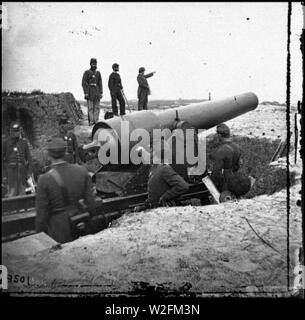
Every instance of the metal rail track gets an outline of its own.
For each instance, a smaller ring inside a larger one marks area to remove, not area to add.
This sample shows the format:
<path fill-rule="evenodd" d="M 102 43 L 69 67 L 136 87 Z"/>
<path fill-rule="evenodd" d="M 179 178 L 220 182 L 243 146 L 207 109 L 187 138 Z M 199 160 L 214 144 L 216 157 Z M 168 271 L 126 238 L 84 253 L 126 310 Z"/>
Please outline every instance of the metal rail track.
<path fill-rule="evenodd" d="M 34 208 L 35 208 L 35 197 L 36 199 L 35 193 L 31 195 L 17 196 L 9 198 L 3 198 L 2 201 L 2 215 L 8 215 L 6 214 L 25 212 Z"/>
<path fill-rule="evenodd" d="M 35 206 L 35 195 L 30 195 L 26 196 L 19 196 L 2 200 L 2 242 L 10 241 L 27 236 L 27 235 L 35 233 L 35 219 L 36 215 Z M 121 216 L 126 212 L 134 210 L 134 208 L 144 206 L 144 203 L 147 198 L 147 193 L 142 193 L 121 197 L 117 197 L 100 200 L 95 202 L 96 211 L 97 215 L 103 216 L 105 223 L 106 228 L 111 221 Z M 179 200 L 184 201 L 193 198 L 201 199 L 203 203 L 208 201 L 209 192 L 201 182 L 200 184 L 191 185 L 189 192 L 181 196 Z"/>

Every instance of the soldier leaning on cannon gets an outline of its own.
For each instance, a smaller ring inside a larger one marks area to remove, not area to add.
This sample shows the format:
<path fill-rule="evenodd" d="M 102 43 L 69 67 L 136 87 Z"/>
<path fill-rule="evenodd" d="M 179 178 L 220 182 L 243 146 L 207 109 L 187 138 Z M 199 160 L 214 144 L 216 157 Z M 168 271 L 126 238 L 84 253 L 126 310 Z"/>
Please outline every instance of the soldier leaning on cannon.
<path fill-rule="evenodd" d="M 24 195 L 26 186 L 27 179 L 31 176 L 32 172 L 32 158 L 30 153 L 29 146 L 27 139 L 21 137 L 21 126 L 18 122 L 13 122 L 10 127 L 10 136 L 3 143 L 3 155 L 4 177 L 7 181 L 9 190 L 8 197 L 20 195 Z"/>
<path fill-rule="evenodd" d="M 102 78 L 100 73 L 97 69 L 97 61 L 94 57 L 90 61 L 90 69 L 85 71 L 83 75 L 82 81 L 82 85 L 87 102 L 88 110 L 88 119 L 89 125 L 93 125 L 99 121 L 100 105 L 99 107 L 100 100 L 103 96 Z"/>
<path fill-rule="evenodd" d="M 109 78 L 108 85 L 110 92 L 111 95 L 112 109 L 114 115 L 118 116 L 118 113 L 117 100 L 119 101 L 120 109 L 120 115 L 125 115 L 125 101 L 122 92 L 123 88 L 121 78 L 118 72 L 119 70 L 119 65 L 115 62 L 112 66 L 113 71 L 110 75 Z"/>

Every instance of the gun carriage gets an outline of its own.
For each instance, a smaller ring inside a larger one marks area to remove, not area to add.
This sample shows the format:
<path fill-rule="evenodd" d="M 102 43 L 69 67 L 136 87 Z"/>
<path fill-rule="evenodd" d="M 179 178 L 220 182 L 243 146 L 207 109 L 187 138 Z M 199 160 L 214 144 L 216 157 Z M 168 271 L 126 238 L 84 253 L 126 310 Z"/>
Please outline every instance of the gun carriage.
<path fill-rule="evenodd" d="M 106 228 L 112 220 L 135 208 L 143 205 L 147 197 L 146 189 L 150 165 L 144 164 L 134 164 L 129 161 L 122 163 L 121 158 L 122 153 L 126 150 L 129 155 L 137 143 L 128 137 L 122 130 L 122 122 L 129 123 L 129 135 L 135 129 L 145 129 L 151 137 L 154 129 L 168 129 L 164 139 L 169 139 L 179 128 L 184 132 L 188 129 L 193 129 L 195 133 L 194 138 L 194 144 L 198 153 L 198 139 L 197 134 L 199 130 L 208 129 L 253 110 L 258 106 L 258 98 L 254 93 L 249 92 L 224 99 L 191 104 L 158 112 L 154 112 L 149 110 L 137 111 L 118 117 L 111 118 L 97 123 L 92 130 L 92 142 L 81 147 L 81 157 L 84 162 L 94 159 L 99 161 L 100 167 L 92 176 L 99 198 L 96 202 L 96 211 L 100 217 L 96 231 Z M 6 199 L 2 199 L 2 236 L 4 241 L 12 240 L 33 233 L 35 229 L 35 195 L 25 195 Z M 192 175 L 192 165 L 186 161 L 182 164 L 177 162 L 175 157 L 179 152 L 183 152 L 183 159 L 186 159 L 186 144 L 184 140 L 184 150 L 178 150 L 177 144 L 173 143 L 173 168 L 190 183 L 190 188 L 187 194 L 183 195 L 180 200 L 186 202 L 191 199 L 197 199 L 201 205 L 211 204 L 210 192 L 201 180 L 208 173 L 204 172 L 199 175 Z M 109 149 L 118 148 L 118 163 L 103 164 L 102 154 L 105 132 L 108 136 L 107 145 Z M 124 144 L 127 138 L 130 143 Z"/>

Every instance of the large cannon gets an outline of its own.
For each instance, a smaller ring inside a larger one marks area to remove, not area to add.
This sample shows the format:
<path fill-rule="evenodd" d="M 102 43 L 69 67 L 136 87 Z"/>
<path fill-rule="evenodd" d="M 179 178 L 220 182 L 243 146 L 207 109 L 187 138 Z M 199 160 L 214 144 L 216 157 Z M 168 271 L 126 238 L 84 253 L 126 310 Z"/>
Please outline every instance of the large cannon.
<path fill-rule="evenodd" d="M 144 111 L 134 112 L 122 117 L 116 117 L 97 123 L 92 129 L 92 143 L 82 146 L 84 159 L 99 159 L 99 153 L 103 144 L 105 132 L 109 134 L 111 142 L 119 149 L 126 147 L 124 143 L 126 139 L 120 128 L 124 119 L 130 126 L 131 131 L 137 129 L 144 129 L 151 134 L 154 129 L 167 129 L 171 132 L 181 128 L 209 129 L 220 123 L 224 122 L 255 109 L 259 101 L 254 93 L 246 93 L 222 100 L 191 104 L 183 107 L 168 109 L 160 112 Z M 105 199 L 96 201 L 97 216 L 93 223 L 96 232 L 107 227 L 112 220 L 120 216 L 126 211 L 132 210 L 144 204 L 147 197 L 146 189 L 149 170 L 150 166 L 145 164 L 139 165 L 117 163 L 101 166 L 95 176 L 98 195 Z M 21 196 L 3 200 L 3 210 L 5 214 L 2 223 L 2 237 L 6 241 L 22 237 L 35 232 L 35 195 Z M 199 200 L 202 205 L 211 203 L 211 194 L 199 176 L 198 183 L 191 180 L 189 192 L 181 196 L 180 200 L 182 204 L 192 200 Z M 178 165 L 174 162 L 172 166 L 187 180 L 189 176 L 187 171 L 188 163 Z M 128 150 L 134 147 L 135 142 L 127 146 Z"/>
<path fill-rule="evenodd" d="M 88 159 L 97 158 L 102 165 L 100 170 L 96 174 L 96 179 L 97 191 L 106 196 L 125 195 L 133 194 L 141 191 L 146 190 L 146 185 L 149 167 L 144 165 L 134 165 L 129 161 L 123 163 L 121 155 L 123 150 L 130 151 L 137 142 L 130 139 L 125 135 L 130 135 L 135 129 L 145 129 L 151 137 L 154 130 L 159 129 L 173 132 L 178 129 L 183 129 L 194 128 L 195 130 L 202 129 L 208 129 L 255 109 L 258 104 L 258 98 L 254 93 L 250 92 L 220 100 L 195 103 L 180 107 L 168 109 L 163 111 L 155 112 L 148 110 L 134 112 L 126 115 L 109 119 L 98 123 L 93 127 L 92 134 L 92 142 L 82 147 L 83 159 Z M 118 150 L 118 162 L 104 165 L 103 161 L 105 140 L 105 135 L 107 135 L 107 148 L 113 151 L 112 147 Z M 188 164 L 180 165 L 173 163 L 173 167 L 187 180 L 187 170 Z M 128 133 L 122 132 L 123 124 L 128 123 L 129 129 Z M 170 136 L 165 136 L 166 140 Z"/>

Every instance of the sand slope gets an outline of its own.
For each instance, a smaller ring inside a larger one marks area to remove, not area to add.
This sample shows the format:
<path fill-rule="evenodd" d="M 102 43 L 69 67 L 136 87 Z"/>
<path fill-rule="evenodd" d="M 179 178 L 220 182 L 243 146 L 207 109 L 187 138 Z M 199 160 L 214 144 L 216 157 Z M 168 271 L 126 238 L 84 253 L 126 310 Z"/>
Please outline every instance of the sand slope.
<path fill-rule="evenodd" d="M 180 290 L 185 286 L 189 287 L 188 291 L 198 294 L 204 292 L 218 292 L 255 291 L 280 293 L 286 291 L 287 260 L 286 197 L 286 192 L 280 192 L 271 196 L 261 196 L 253 199 L 202 207 L 192 207 L 157 209 L 124 215 L 110 228 L 95 235 L 90 235 L 64 245 L 58 250 L 48 250 L 29 256 L 16 256 L 12 252 L 4 252 L 3 259 L 11 274 L 21 274 L 30 276 L 32 285 L 28 287 L 17 285 L 18 290 L 42 291 L 71 292 L 96 292 L 129 293 L 144 289 L 142 285 L 159 286 L 163 284 L 170 292 Z M 293 187 L 292 194 L 290 224 L 291 243 L 290 248 L 292 263 L 290 268 L 294 268 L 294 249 L 301 245 L 301 213 L 295 203 L 297 199 L 297 187 Z M 251 225 L 264 240 L 272 245 L 273 249 L 260 240 L 252 230 L 244 218 L 247 218 Z M 140 280 L 147 283 L 141 285 Z"/>
<path fill-rule="evenodd" d="M 124 215 L 109 228 L 95 235 L 87 236 L 62 246 L 25 256 L 10 250 L 3 252 L 3 262 L 8 268 L 10 274 L 29 276 L 30 285 L 20 284 L 10 284 L 9 291 L 23 293 L 59 292 L 64 293 L 99 293 L 104 295 L 133 294 L 187 294 L 204 295 L 242 293 L 248 296 L 257 295 L 292 295 L 287 290 L 287 212 L 286 189 L 271 195 L 264 195 L 251 199 L 208 206 L 171 208 L 162 208 Z M 286 114 L 281 110 L 277 113 L 266 106 L 260 106 L 260 111 L 247 114 L 233 120 L 235 133 L 247 135 L 251 132 L 260 135 L 263 127 L 265 131 L 269 130 L 268 137 L 275 140 L 279 133 L 284 136 Z M 301 210 L 295 203 L 299 199 L 301 163 L 292 168 L 298 172 L 298 183 L 291 188 L 290 217 L 290 283 L 293 284 L 293 269 L 295 265 L 295 249 L 301 246 Z M 251 228 L 248 222 L 260 236 L 265 242 L 260 239 Z"/>

